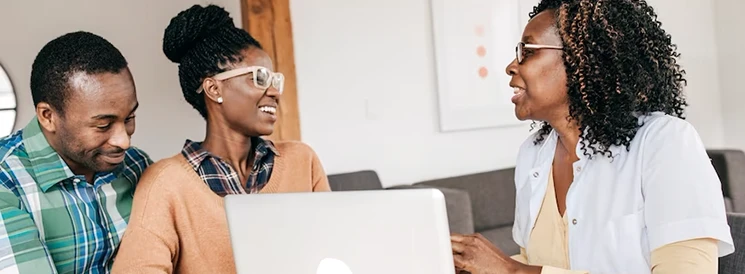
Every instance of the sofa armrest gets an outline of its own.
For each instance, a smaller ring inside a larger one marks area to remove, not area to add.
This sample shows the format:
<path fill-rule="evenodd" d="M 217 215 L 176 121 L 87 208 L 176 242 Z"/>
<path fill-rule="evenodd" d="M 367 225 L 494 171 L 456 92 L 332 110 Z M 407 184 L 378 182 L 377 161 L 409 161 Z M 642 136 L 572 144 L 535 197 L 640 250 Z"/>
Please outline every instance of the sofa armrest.
<path fill-rule="evenodd" d="M 707 152 L 718 175 L 722 184 L 723 194 L 731 199 L 732 207 L 733 212 L 745 213 L 745 152 L 738 150 L 725 149 L 719 150 L 709 149 Z"/>
<path fill-rule="evenodd" d="M 441 187 L 437 187 L 422 185 L 401 185 L 388 188 L 389 189 L 397 189 L 434 188 L 440 190 L 444 195 L 446 203 L 449 227 L 451 233 L 468 234 L 474 233 L 473 219 L 472 212 L 471 201 L 468 192 L 461 190 Z"/>

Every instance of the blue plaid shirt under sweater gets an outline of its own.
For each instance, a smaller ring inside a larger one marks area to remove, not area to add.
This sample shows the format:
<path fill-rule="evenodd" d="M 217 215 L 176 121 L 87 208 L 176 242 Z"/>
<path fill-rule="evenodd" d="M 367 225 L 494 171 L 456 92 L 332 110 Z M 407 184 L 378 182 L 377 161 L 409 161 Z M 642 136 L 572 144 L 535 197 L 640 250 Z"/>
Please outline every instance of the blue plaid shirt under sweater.
<path fill-rule="evenodd" d="M 213 192 L 220 196 L 225 196 L 231 194 L 251 194 L 259 192 L 266 184 L 270 179 L 274 161 L 274 157 L 279 154 L 271 141 L 263 139 L 259 137 L 255 137 L 251 140 L 254 147 L 254 158 L 251 171 L 245 183 L 240 182 L 238 174 L 232 166 L 221 159 L 202 148 L 201 142 L 195 142 L 187 139 L 182 150 L 182 154 L 202 179 L 210 188 Z"/>

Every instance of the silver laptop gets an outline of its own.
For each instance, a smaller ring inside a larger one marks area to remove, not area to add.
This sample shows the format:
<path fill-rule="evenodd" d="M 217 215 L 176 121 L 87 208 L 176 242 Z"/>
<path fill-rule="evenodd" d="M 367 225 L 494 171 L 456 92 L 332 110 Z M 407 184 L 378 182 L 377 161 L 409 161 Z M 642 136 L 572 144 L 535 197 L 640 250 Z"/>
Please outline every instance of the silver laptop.
<path fill-rule="evenodd" d="M 225 196 L 225 206 L 237 271 L 240 274 L 378 274 L 382 273 L 431 274 L 453 274 L 454 269 L 446 207 L 443 194 L 437 189 L 393 189 L 385 190 L 236 195 Z"/>

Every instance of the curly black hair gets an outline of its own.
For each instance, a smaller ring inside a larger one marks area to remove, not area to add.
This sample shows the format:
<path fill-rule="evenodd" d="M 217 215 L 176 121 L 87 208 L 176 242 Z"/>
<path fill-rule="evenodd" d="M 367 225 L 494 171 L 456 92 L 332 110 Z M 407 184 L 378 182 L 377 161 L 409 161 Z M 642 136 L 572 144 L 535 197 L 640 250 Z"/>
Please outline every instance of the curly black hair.
<path fill-rule="evenodd" d="M 683 92 L 685 71 L 677 64 L 678 53 L 676 45 L 671 42 L 671 36 L 663 30 L 655 12 L 644 0 L 542 0 L 528 16 L 532 18 L 546 10 L 554 12 L 558 32 L 565 46 L 563 55 L 567 78 L 569 118 L 579 125 L 581 134 L 581 148 L 586 156 L 591 157 L 597 153 L 613 158 L 610 146 L 624 146 L 628 150 L 631 141 L 641 126 L 637 116 L 659 111 L 684 119 L 684 109 L 687 105 Z M 551 126 L 543 121 L 534 144 L 540 144 L 551 130 Z"/>
<path fill-rule="evenodd" d="M 128 67 L 128 63 L 119 50 L 108 41 L 100 36 L 89 32 L 79 31 L 65 34 L 54 39 L 43 46 L 33 62 L 30 80 L 30 86 L 35 107 L 42 102 L 48 103 L 63 116 L 65 111 L 65 106 L 70 96 L 69 79 L 74 73 L 82 72 L 90 74 L 109 73 L 119 73 L 124 69 Z"/>
<path fill-rule="evenodd" d="M 196 92 L 204 79 L 226 70 L 228 64 L 242 62 L 241 51 L 253 47 L 261 49 L 259 42 L 243 29 L 235 27 L 233 20 L 224 8 L 212 4 L 205 7 L 194 5 L 172 18 L 168 26 L 165 30 L 163 41 L 163 52 L 171 62 L 178 63 L 180 83 L 185 100 L 201 114 L 203 118 L 207 118 L 207 113 L 204 96 Z"/>

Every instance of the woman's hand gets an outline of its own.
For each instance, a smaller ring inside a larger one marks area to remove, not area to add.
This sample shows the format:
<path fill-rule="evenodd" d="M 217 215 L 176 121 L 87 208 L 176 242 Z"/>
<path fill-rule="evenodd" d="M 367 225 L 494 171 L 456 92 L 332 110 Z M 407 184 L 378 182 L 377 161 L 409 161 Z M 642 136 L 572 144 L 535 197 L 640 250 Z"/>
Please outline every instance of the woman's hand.
<path fill-rule="evenodd" d="M 531 273 L 539 274 L 541 271 L 541 267 L 529 266 L 516 261 L 506 255 L 480 234 L 468 235 L 451 234 L 451 241 L 455 266 L 457 271 L 466 271 L 473 274 L 533 274 Z"/>

